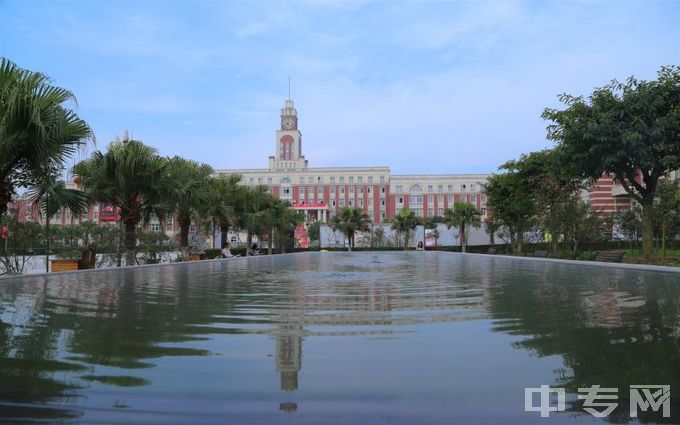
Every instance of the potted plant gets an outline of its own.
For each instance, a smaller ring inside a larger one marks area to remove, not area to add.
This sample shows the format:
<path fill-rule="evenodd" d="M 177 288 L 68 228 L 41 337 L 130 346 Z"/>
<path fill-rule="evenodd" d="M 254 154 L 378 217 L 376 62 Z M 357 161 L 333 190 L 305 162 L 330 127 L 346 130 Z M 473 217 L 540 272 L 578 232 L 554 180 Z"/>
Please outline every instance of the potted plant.
<path fill-rule="evenodd" d="M 78 250 L 64 250 L 58 254 L 56 258 L 50 261 L 51 265 L 51 272 L 75 271 L 79 269 L 79 265 L 81 258 L 81 252 Z"/>

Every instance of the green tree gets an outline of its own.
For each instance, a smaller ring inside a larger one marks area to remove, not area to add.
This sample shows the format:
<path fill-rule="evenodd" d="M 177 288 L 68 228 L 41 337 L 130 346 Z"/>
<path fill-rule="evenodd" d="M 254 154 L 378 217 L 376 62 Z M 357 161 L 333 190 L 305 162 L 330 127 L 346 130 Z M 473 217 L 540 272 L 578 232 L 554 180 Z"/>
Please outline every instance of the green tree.
<path fill-rule="evenodd" d="M 49 272 L 50 238 L 50 218 L 63 209 L 69 210 L 74 214 L 79 214 L 87 209 L 88 203 L 88 199 L 85 193 L 79 190 L 66 188 L 64 181 L 58 180 L 53 176 L 46 176 L 39 180 L 37 184 L 30 188 L 29 193 L 29 199 L 39 206 L 41 212 L 45 217 L 46 251 L 46 257 L 45 262 L 46 272 Z"/>
<path fill-rule="evenodd" d="M 358 207 L 345 207 L 340 210 L 337 215 L 333 216 L 331 223 L 332 230 L 338 230 L 342 232 L 348 240 L 349 242 L 348 250 L 350 251 L 354 248 L 354 244 L 356 232 L 366 230 L 370 225 L 370 219 L 363 209 Z"/>
<path fill-rule="evenodd" d="M 466 252 L 467 248 L 467 229 L 469 226 L 479 229 L 481 226 L 481 215 L 475 206 L 471 204 L 458 202 L 454 204 L 454 208 L 445 210 L 444 222 L 448 229 L 458 226 L 462 252 Z"/>
<path fill-rule="evenodd" d="M 500 224 L 498 222 L 494 217 L 492 212 L 488 214 L 487 218 L 484 223 L 485 230 L 489 237 L 489 241 L 491 246 L 495 245 L 495 236 L 497 232 L 498 232 L 500 228 Z"/>
<path fill-rule="evenodd" d="M 573 217 L 570 213 L 573 204 L 578 202 L 580 190 L 583 186 L 583 180 L 572 177 L 563 165 L 563 159 L 557 150 L 545 150 L 524 155 L 517 161 L 509 161 L 500 168 L 516 174 L 518 179 L 523 182 L 537 209 L 537 220 L 540 230 L 551 237 L 553 256 L 557 256 L 560 237 L 565 233 L 565 228 Z"/>
<path fill-rule="evenodd" d="M 614 224 L 617 230 L 629 241 L 637 248 L 639 247 L 639 240 L 642 233 L 642 221 L 640 207 L 618 211 L 614 214 L 613 219 Z"/>
<path fill-rule="evenodd" d="M 66 159 L 85 143 L 93 137 L 90 127 L 65 105 L 75 102 L 75 97 L 70 91 L 53 85 L 47 76 L 20 68 L 6 58 L 0 58 L 0 216 L 7 212 L 7 208 L 17 188 L 35 185 L 40 177 L 61 169 Z"/>
<path fill-rule="evenodd" d="M 581 202 L 574 202 L 567 208 L 567 214 L 570 218 L 565 228 L 565 239 L 571 243 L 572 257 L 576 258 L 578 254 L 579 248 L 583 242 L 598 242 L 609 238 L 605 234 L 611 235 L 611 228 L 607 228 L 605 220 L 600 212 L 594 209 L 588 204 Z"/>
<path fill-rule="evenodd" d="M 168 212 L 167 206 L 163 204 L 165 179 L 167 175 L 167 160 L 159 155 L 155 149 L 135 140 L 117 140 L 110 144 L 106 153 L 94 152 L 90 158 L 75 165 L 74 171 L 80 183 L 89 196 L 91 200 L 109 203 L 118 207 L 121 221 L 124 227 L 124 239 L 127 266 L 136 265 L 136 247 L 137 241 L 136 230 L 139 223 L 143 221 L 148 222 L 151 216 L 157 217 L 161 223 L 165 222 Z"/>
<path fill-rule="evenodd" d="M 536 205 L 526 185 L 517 172 L 508 171 L 502 174 L 497 174 L 490 176 L 484 189 L 487 196 L 487 204 L 491 209 L 494 219 L 509 237 L 514 252 L 521 255 L 525 234 L 534 227 L 536 220 Z"/>
<path fill-rule="evenodd" d="M 614 81 L 608 85 L 597 89 L 586 99 L 564 94 L 559 97 L 566 106 L 565 110 L 546 109 L 542 116 L 551 122 L 548 126 L 548 137 L 556 142 L 574 176 L 594 180 L 606 173 L 614 176 L 628 194 L 642 205 L 643 225 L 643 252 L 646 257 L 652 256 L 654 243 L 654 201 L 659 179 L 671 171 L 680 168 L 680 65 L 660 68 L 657 81 L 642 81 L 631 77 L 624 83 Z"/>
<path fill-rule="evenodd" d="M 371 239 L 371 240 L 374 245 L 374 246 L 381 247 L 384 245 L 385 239 L 385 234 L 384 229 L 382 225 L 378 225 L 373 229 L 372 230 L 373 235 Z"/>
<path fill-rule="evenodd" d="M 398 215 L 393 218 L 391 222 L 391 228 L 396 231 L 403 241 L 404 250 L 408 250 L 408 244 L 411 238 L 411 234 L 418 224 L 418 217 L 411 211 L 407 208 L 403 208 Z"/>
<path fill-rule="evenodd" d="M 680 189 L 677 182 L 665 179 L 659 182 L 657 189 L 657 194 L 655 202 L 655 208 L 658 220 L 660 221 L 661 233 L 661 261 L 665 264 L 666 256 L 666 245 L 669 234 L 674 237 L 675 224 L 680 220 Z"/>
<path fill-rule="evenodd" d="M 311 241 L 319 241 L 320 239 L 320 232 L 321 222 L 317 221 L 313 221 L 315 222 L 311 223 L 308 229 L 308 234 Z"/>
<path fill-rule="evenodd" d="M 180 227 L 180 246 L 184 248 L 188 247 L 188 237 L 192 219 L 207 209 L 203 206 L 209 201 L 209 191 L 208 187 L 213 168 L 208 165 L 189 160 L 176 156 L 168 160 L 166 183 L 166 195 L 168 204 L 174 213 Z"/>

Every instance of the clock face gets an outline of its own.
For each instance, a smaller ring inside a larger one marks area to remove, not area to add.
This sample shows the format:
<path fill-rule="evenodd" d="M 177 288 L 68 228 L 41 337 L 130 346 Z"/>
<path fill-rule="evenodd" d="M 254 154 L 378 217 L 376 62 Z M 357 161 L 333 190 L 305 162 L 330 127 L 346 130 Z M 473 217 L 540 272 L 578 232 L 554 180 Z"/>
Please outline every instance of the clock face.
<path fill-rule="evenodd" d="M 293 118 L 284 118 L 282 121 L 282 128 L 285 130 L 292 130 L 294 127 L 294 122 Z"/>

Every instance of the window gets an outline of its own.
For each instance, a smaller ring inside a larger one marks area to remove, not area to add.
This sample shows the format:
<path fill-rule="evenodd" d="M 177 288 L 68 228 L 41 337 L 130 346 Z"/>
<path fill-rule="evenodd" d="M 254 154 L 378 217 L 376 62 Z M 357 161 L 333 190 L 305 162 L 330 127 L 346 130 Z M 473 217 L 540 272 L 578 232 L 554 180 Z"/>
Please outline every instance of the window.
<path fill-rule="evenodd" d="M 262 184 L 263 183 L 263 179 L 262 177 L 258 177 L 258 184 Z"/>
<path fill-rule="evenodd" d="M 384 194 L 385 192 L 385 187 L 383 187 L 385 186 L 381 187 L 381 193 Z"/>
<path fill-rule="evenodd" d="M 333 199 L 331 203 L 334 208 L 336 205 L 336 201 L 334 200 Z"/>
<path fill-rule="evenodd" d="M 340 199 L 339 204 L 340 207 L 344 207 L 345 205 L 345 201 L 344 199 Z"/>
<path fill-rule="evenodd" d="M 349 193 L 352 193 L 353 195 L 355 187 L 354 186 L 350 186 L 349 189 Z"/>
<path fill-rule="evenodd" d="M 373 176 L 368 176 L 368 183 L 371 184 L 373 183 Z"/>
<path fill-rule="evenodd" d="M 359 194 L 363 194 L 364 193 L 363 186 L 359 186 L 358 188 L 358 192 Z"/>
<path fill-rule="evenodd" d="M 304 177 L 299 177 L 299 182 L 300 184 L 304 184 Z"/>
<path fill-rule="evenodd" d="M 283 189 L 283 194 L 286 195 L 290 195 L 290 188 L 286 187 L 284 188 Z"/>
<path fill-rule="evenodd" d="M 340 194 L 344 194 L 345 192 L 345 188 L 346 187 L 342 186 L 340 188 Z"/>
<path fill-rule="evenodd" d="M 317 192 L 320 198 L 321 196 L 322 198 L 324 191 L 324 190 L 323 186 L 319 186 Z"/>
<path fill-rule="evenodd" d="M 250 177 L 252 178 L 249 178 L 249 184 L 254 184 L 254 178 Z"/>
<path fill-rule="evenodd" d="M 299 190 L 299 197 L 302 198 L 303 198 L 305 193 L 305 189 L 304 187 L 300 187 Z"/>
<path fill-rule="evenodd" d="M 438 216 L 443 216 L 444 214 L 444 208 L 440 207 L 438 209 Z"/>
<path fill-rule="evenodd" d="M 431 192 L 433 191 L 433 185 L 428 185 L 427 188 L 428 186 L 428 191 Z"/>
<path fill-rule="evenodd" d="M 453 185 L 449 184 L 447 187 L 447 191 L 450 192 L 454 191 L 453 190 Z"/>
<path fill-rule="evenodd" d="M 161 230 L 160 227 L 160 223 L 156 222 L 151 222 L 149 226 L 150 231 L 154 232 L 158 232 Z"/>
<path fill-rule="evenodd" d="M 401 196 L 399 197 L 398 198 L 398 203 L 401 204 L 403 203 L 403 197 Z"/>
<path fill-rule="evenodd" d="M 413 206 L 418 205 L 422 205 L 423 203 L 423 196 L 421 195 L 410 195 L 409 198 L 409 204 Z"/>
<path fill-rule="evenodd" d="M 453 194 L 449 195 L 449 206 L 451 209 L 454 203 L 455 199 Z"/>
<path fill-rule="evenodd" d="M 313 195 L 314 193 L 314 187 L 309 187 L 307 188 L 307 192 L 309 195 Z"/>
<path fill-rule="evenodd" d="M 323 177 L 321 176 L 317 176 L 317 181 L 318 183 L 322 183 L 323 181 Z"/>
<path fill-rule="evenodd" d="M 466 189 L 466 185 L 464 184 L 462 184 L 461 187 L 461 191 L 464 191 Z"/>
<path fill-rule="evenodd" d="M 385 201 L 383 198 L 381 201 L 381 206 L 384 207 L 385 205 Z"/>
<path fill-rule="evenodd" d="M 486 215 L 486 208 L 484 207 L 482 207 L 480 211 L 481 213 L 481 215 Z"/>
<path fill-rule="evenodd" d="M 430 217 L 434 216 L 434 208 L 430 207 L 428 209 L 428 216 Z"/>
<path fill-rule="evenodd" d="M 371 194 L 371 189 L 370 185 L 367 189 L 367 193 L 370 194 Z"/>
<path fill-rule="evenodd" d="M 470 186 L 470 190 L 473 192 L 477 191 L 476 190 L 476 186 L 475 184 L 471 184 Z"/>
<path fill-rule="evenodd" d="M 363 183 L 363 176 L 358 176 L 358 183 Z"/>
<path fill-rule="evenodd" d="M 481 201 L 482 203 L 486 203 L 486 195 L 481 195 Z"/>
<path fill-rule="evenodd" d="M 396 185 L 396 192 L 398 193 L 402 193 L 403 191 L 403 186 L 401 185 Z"/>
<path fill-rule="evenodd" d="M 330 192 L 331 194 L 335 194 L 336 192 L 336 186 L 330 186 Z"/>
<path fill-rule="evenodd" d="M 384 184 L 385 182 L 385 176 L 380 176 L 380 184 Z"/>
<path fill-rule="evenodd" d="M 340 176 L 339 178 L 339 182 L 342 183 L 344 183 L 344 176 Z"/>
<path fill-rule="evenodd" d="M 357 202 L 358 202 L 358 206 L 361 207 L 363 207 L 363 199 L 359 198 Z"/>
<path fill-rule="evenodd" d="M 444 202 L 444 195 L 438 195 L 438 204 L 443 204 Z"/>
<path fill-rule="evenodd" d="M 439 184 L 441 185 L 438 185 L 438 192 L 443 192 L 443 185 Z"/>
<path fill-rule="evenodd" d="M 94 211 L 94 219 L 95 221 L 99 219 L 99 211 Z"/>
<path fill-rule="evenodd" d="M 354 176 L 349 176 L 349 182 L 352 183 L 354 182 Z"/>
<path fill-rule="evenodd" d="M 386 218 L 386 216 L 385 212 L 382 212 L 381 214 L 381 218 L 384 219 Z"/>
<path fill-rule="evenodd" d="M 330 178 L 330 182 L 333 183 L 335 183 L 335 176 L 331 176 Z"/>
<path fill-rule="evenodd" d="M 350 198 L 348 201 L 348 205 L 351 206 L 353 205 L 353 200 Z"/>
<path fill-rule="evenodd" d="M 271 177 L 267 179 L 268 184 L 270 184 L 271 186 L 272 182 L 273 182 Z"/>

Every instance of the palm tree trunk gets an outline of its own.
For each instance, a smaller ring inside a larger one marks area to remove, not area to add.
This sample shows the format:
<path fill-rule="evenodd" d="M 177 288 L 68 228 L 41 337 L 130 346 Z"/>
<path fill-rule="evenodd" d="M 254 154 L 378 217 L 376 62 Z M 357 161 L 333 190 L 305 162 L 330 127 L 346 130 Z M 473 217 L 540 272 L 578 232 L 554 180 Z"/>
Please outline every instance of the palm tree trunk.
<path fill-rule="evenodd" d="M 126 266 L 131 266 L 136 264 L 136 223 L 133 221 L 125 221 L 125 236 L 126 262 Z"/>
<path fill-rule="evenodd" d="M 461 250 L 464 254 L 466 251 L 466 243 L 467 245 L 466 237 L 465 226 L 463 223 L 460 228 L 460 234 Z"/>
<path fill-rule="evenodd" d="M 247 231 L 246 250 L 246 256 L 250 256 L 251 255 L 252 237 L 253 236 L 251 231 L 249 230 Z"/>
<path fill-rule="evenodd" d="M 180 246 L 184 248 L 188 247 L 188 238 L 190 227 L 190 223 L 191 223 L 190 219 L 186 218 L 182 218 L 178 220 L 180 225 Z"/>
<path fill-rule="evenodd" d="M 273 239 L 274 229 L 275 228 L 271 227 L 268 234 L 268 255 L 270 255 L 271 256 L 273 252 Z"/>
<path fill-rule="evenodd" d="M 666 236 L 668 223 L 668 219 L 665 217 L 662 221 L 662 226 L 661 247 L 661 258 L 662 264 L 664 264 L 666 259 Z"/>
<path fill-rule="evenodd" d="M 223 248 L 228 242 L 228 235 L 229 227 L 227 224 L 221 223 L 220 226 L 220 233 L 221 231 L 220 240 L 220 247 Z"/>
<path fill-rule="evenodd" d="M 643 216 L 643 232 L 642 236 L 643 242 L 643 253 L 646 258 L 651 258 L 654 249 L 653 224 L 653 199 L 642 204 Z"/>
<path fill-rule="evenodd" d="M 46 262 L 45 266 L 46 268 L 46 272 L 49 273 L 49 262 L 50 240 L 50 222 L 48 213 L 46 211 Z M 46 199 L 46 203 L 47 205 L 47 201 Z"/>

